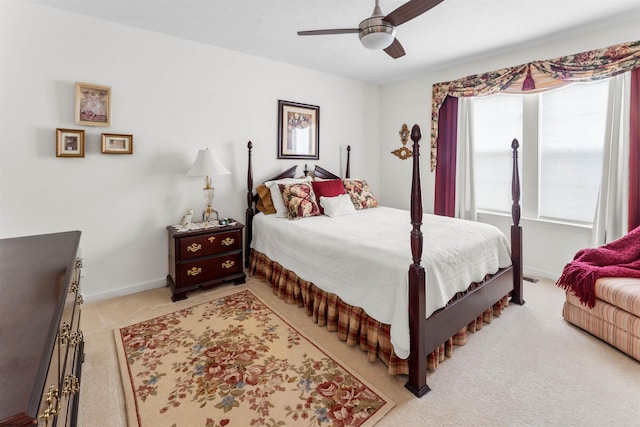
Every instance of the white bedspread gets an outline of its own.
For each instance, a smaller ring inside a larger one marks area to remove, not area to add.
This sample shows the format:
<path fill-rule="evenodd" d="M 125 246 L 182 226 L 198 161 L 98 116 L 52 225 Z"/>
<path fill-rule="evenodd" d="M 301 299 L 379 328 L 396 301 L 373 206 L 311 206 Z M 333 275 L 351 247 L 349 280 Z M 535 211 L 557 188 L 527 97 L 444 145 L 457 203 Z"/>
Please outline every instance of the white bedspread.
<path fill-rule="evenodd" d="M 412 260 L 410 245 L 410 215 L 408 211 L 385 207 L 358 210 L 354 215 L 335 217 L 320 216 L 293 220 L 260 213 L 254 217 L 252 247 L 325 291 L 337 294 L 344 302 L 362 308 L 376 320 L 391 325 L 391 341 L 399 358 L 407 358 L 409 353 L 408 286 L 408 270 Z M 445 305 L 457 292 L 465 290 L 470 283 L 482 280 L 486 274 L 494 274 L 498 269 L 511 265 L 509 242 L 496 227 L 481 223 L 425 214 L 422 229 L 424 241 L 422 263 L 425 267 L 427 288 L 426 317 Z"/>

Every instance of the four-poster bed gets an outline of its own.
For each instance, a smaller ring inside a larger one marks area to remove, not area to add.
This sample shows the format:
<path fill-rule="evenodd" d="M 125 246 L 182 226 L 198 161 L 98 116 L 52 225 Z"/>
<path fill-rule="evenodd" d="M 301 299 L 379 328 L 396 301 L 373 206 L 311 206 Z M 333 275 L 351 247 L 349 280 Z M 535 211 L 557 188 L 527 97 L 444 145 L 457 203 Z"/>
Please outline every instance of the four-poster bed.
<path fill-rule="evenodd" d="M 368 294 L 384 294 L 385 290 L 373 287 L 373 280 L 369 281 L 357 301 L 363 300 L 362 308 L 344 303 L 358 293 L 356 279 L 332 288 L 329 278 L 324 290 L 318 291 L 324 284 L 305 281 L 310 269 L 321 267 L 298 264 L 295 272 L 287 270 L 287 266 L 280 265 L 281 259 L 270 259 L 252 246 L 254 235 L 258 237 L 253 246 L 270 249 L 275 236 L 285 236 L 271 233 L 268 238 L 261 237 L 260 232 L 270 221 L 282 228 L 288 223 L 303 227 L 290 234 L 304 234 L 306 241 L 323 239 L 309 220 L 295 221 L 279 220 L 273 215 L 261 215 L 255 211 L 260 198 L 254 191 L 251 153 L 252 143 L 248 144 L 247 202 L 246 221 L 246 245 L 245 264 L 250 270 L 250 274 L 260 274 L 267 277 L 275 291 L 282 292 L 286 301 L 305 307 L 319 324 L 327 321 L 319 308 L 335 303 L 340 309 L 327 310 L 327 316 L 334 316 L 338 333 L 349 336 L 342 339 L 355 344 L 359 340 L 361 348 L 368 347 L 370 358 L 372 353 L 370 346 L 374 346 L 373 354 L 381 358 L 392 372 L 391 365 L 397 364 L 401 367 L 392 373 L 408 373 L 407 388 L 418 397 L 427 393 L 427 356 L 438 352 L 455 335 L 477 319 L 500 309 L 507 301 L 506 296 L 510 294 L 510 301 L 522 305 L 522 287 L 521 238 L 519 198 L 519 181 L 517 167 L 517 141 L 513 141 L 513 170 L 511 250 L 505 244 L 507 253 L 505 262 L 502 247 L 495 250 L 497 254 L 488 253 L 482 262 L 492 266 L 482 273 L 481 278 L 467 281 L 454 298 L 448 297 L 433 308 L 436 295 L 426 284 L 427 280 L 431 284 L 433 271 L 444 268 L 429 265 L 427 272 L 421 263 L 423 255 L 423 235 L 421 227 L 425 220 L 429 231 L 441 222 L 458 221 L 451 231 L 451 240 L 455 242 L 454 229 L 462 228 L 463 223 L 474 228 L 471 234 L 493 233 L 487 225 L 461 220 L 423 215 L 420 182 L 419 154 L 420 128 L 415 124 L 411 133 L 413 144 L 413 165 L 410 212 L 381 207 L 370 209 L 358 219 L 365 223 L 369 216 L 388 213 L 394 218 L 376 236 L 381 246 L 389 246 L 391 229 L 398 219 L 406 216 L 411 227 L 405 234 L 397 233 L 405 244 L 409 243 L 406 253 L 394 258 L 394 254 L 383 255 L 383 259 L 375 259 L 366 265 L 366 269 L 375 269 L 380 264 L 391 264 L 406 258 L 410 261 L 407 278 L 407 264 L 403 265 L 398 287 L 401 291 L 396 298 L 396 305 L 404 305 L 401 315 L 407 318 L 408 327 L 406 332 L 407 346 L 405 355 L 402 341 L 397 336 L 404 337 L 401 322 L 391 323 L 378 322 L 374 315 L 363 309 Z M 373 251 L 375 256 L 386 252 L 378 252 L 376 246 L 364 246 L 359 250 L 348 241 L 341 240 L 337 246 L 350 246 L 353 253 Z M 316 165 L 314 172 L 316 178 L 332 180 L 341 178 Z M 319 228 L 335 231 L 332 225 L 342 219 L 324 217 Z M 274 181 L 294 177 L 296 170 L 295 166 L 269 180 Z M 275 249 L 269 253 L 303 252 L 299 245 L 282 249 Z M 350 265 L 337 263 L 326 270 L 349 270 Z M 286 282 L 294 275 L 298 285 L 292 287 Z M 489 237 L 500 245 L 504 236 L 498 232 L 499 237 Z M 370 304 L 366 310 L 375 312 L 379 306 Z M 350 177 L 350 168 L 348 155 L 346 179 Z M 466 262 L 466 255 L 460 255 L 458 262 Z M 346 305 L 349 314 L 343 318 L 343 309 Z M 446 246 L 446 238 L 436 244 Z M 285 240 L 292 244 L 291 236 L 286 236 Z M 352 337 L 354 328 L 359 336 Z M 380 217 L 373 217 L 373 221 L 380 221 Z M 482 242 L 482 248 L 487 247 L 487 242 Z M 327 244 L 321 248 L 332 248 Z M 434 249 L 427 245 L 429 252 Z M 389 276 L 397 275 L 396 271 Z M 404 356 L 399 358 L 395 353 Z"/>

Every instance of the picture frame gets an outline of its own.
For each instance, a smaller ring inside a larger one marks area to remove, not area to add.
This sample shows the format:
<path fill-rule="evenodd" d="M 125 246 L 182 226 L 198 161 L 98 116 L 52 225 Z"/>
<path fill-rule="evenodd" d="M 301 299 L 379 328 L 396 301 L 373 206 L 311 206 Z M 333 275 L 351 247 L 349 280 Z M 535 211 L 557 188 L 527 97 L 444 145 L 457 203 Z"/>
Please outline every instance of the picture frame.
<path fill-rule="evenodd" d="M 318 106 L 282 100 L 278 100 L 278 159 L 319 159 L 319 119 L 320 107 Z"/>
<path fill-rule="evenodd" d="M 102 154 L 132 154 L 133 150 L 133 135 L 129 134 L 120 134 L 102 133 L 102 139 L 101 150 Z"/>
<path fill-rule="evenodd" d="M 111 88 L 107 86 L 75 82 L 75 123 L 79 125 L 109 127 L 111 124 Z"/>
<path fill-rule="evenodd" d="M 56 157 L 85 157 L 85 131 L 80 129 L 68 129 L 56 128 Z"/>

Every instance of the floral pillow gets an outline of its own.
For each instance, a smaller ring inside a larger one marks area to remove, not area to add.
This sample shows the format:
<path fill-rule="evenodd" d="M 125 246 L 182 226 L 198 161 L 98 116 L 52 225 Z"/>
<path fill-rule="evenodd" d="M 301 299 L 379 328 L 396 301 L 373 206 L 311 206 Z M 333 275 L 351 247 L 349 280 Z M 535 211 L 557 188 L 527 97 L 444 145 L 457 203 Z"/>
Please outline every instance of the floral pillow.
<path fill-rule="evenodd" d="M 343 183 L 346 193 L 349 195 L 354 206 L 357 210 L 369 208 L 377 207 L 378 203 L 376 199 L 367 184 L 365 180 L 349 179 L 344 179 Z"/>
<path fill-rule="evenodd" d="M 282 194 L 282 197 L 287 209 L 289 219 L 296 219 L 320 215 L 320 210 L 314 193 L 311 184 L 307 182 L 303 183 L 291 184 L 278 184 Z"/>
<path fill-rule="evenodd" d="M 279 187 L 280 184 L 294 184 L 306 182 L 309 183 L 312 181 L 311 177 L 306 177 L 304 178 L 286 178 L 278 180 L 265 182 L 265 185 L 270 189 L 271 197 L 274 207 L 276 211 L 276 217 L 283 217 L 283 218 L 288 216 L 288 210 L 284 202 L 281 191 Z"/>

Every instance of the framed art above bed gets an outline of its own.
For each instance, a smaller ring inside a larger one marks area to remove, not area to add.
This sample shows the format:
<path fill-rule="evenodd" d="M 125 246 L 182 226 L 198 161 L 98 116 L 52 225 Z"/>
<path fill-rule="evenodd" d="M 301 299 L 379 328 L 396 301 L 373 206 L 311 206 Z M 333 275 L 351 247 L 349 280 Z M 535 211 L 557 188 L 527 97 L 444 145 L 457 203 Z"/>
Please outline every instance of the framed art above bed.
<path fill-rule="evenodd" d="M 278 100 L 278 159 L 319 159 L 319 115 L 320 107 L 312 105 L 293 102 L 290 101 Z"/>

